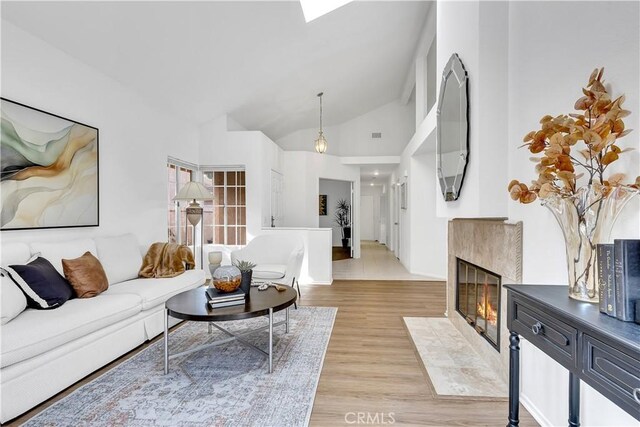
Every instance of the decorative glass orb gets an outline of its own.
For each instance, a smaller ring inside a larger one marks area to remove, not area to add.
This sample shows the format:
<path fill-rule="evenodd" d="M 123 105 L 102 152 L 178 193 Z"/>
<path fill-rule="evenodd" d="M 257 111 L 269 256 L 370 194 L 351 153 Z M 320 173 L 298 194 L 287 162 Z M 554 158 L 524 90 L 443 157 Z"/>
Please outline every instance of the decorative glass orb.
<path fill-rule="evenodd" d="M 238 289 L 241 283 L 242 276 L 240 271 L 237 267 L 233 266 L 221 266 L 214 271 L 212 279 L 213 285 L 218 291 L 223 292 L 233 292 Z"/>

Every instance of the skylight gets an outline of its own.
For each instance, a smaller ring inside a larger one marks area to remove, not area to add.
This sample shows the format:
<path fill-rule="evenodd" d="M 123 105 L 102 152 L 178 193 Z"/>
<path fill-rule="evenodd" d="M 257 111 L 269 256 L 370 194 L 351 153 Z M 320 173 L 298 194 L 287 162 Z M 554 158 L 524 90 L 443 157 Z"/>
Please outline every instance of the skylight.
<path fill-rule="evenodd" d="M 317 18 L 333 11 L 346 4 L 351 2 L 353 0 L 300 0 L 300 2 L 306 22 L 308 23 Z"/>

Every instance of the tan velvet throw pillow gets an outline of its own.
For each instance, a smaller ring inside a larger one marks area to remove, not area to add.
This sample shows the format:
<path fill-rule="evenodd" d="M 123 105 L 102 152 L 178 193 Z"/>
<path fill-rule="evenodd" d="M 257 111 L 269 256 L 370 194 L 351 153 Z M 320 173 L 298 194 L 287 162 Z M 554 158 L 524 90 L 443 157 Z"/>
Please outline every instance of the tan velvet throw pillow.
<path fill-rule="evenodd" d="M 94 297 L 108 289 L 108 280 L 105 272 L 99 260 L 89 252 L 85 252 L 85 254 L 78 258 L 69 260 L 62 259 L 63 270 L 66 278 L 73 288 L 78 298 L 87 298 Z"/>

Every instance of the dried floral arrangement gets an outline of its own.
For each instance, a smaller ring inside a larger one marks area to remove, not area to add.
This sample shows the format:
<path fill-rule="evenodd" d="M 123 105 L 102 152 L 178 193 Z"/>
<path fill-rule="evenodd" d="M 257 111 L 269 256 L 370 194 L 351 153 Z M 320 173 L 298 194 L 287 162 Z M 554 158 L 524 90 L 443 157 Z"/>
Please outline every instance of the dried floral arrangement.
<path fill-rule="evenodd" d="M 640 176 L 632 183 L 624 184 L 625 174 L 617 173 L 606 176 L 607 168 L 624 153 L 633 149 L 618 146 L 618 140 L 630 133 L 631 129 L 625 129 L 623 118 L 631 113 L 623 108 L 624 95 L 612 100 L 604 85 L 603 76 L 604 67 L 593 71 L 581 98 L 576 101 L 574 108 L 580 112 L 576 114 L 554 116 L 546 115 L 540 120 L 541 128 L 530 132 L 524 137 L 525 146 L 534 154 L 542 154 L 542 157 L 532 157 L 538 177 L 530 186 L 513 179 L 507 187 L 512 199 L 526 204 L 534 201 L 538 198 L 545 199 L 552 195 L 563 197 L 575 196 L 580 191 L 579 180 L 587 186 L 591 186 L 604 197 L 614 188 L 624 185 L 640 189 Z"/>

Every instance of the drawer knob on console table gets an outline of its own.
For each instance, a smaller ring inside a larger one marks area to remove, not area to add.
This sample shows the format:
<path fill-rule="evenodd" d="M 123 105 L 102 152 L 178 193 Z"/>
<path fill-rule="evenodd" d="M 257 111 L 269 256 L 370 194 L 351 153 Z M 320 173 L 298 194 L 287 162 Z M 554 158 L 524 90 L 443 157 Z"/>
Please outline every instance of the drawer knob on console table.
<path fill-rule="evenodd" d="M 544 332 L 544 326 L 539 322 L 536 323 L 531 327 L 533 334 L 538 335 L 543 334 Z"/>
<path fill-rule="evenodd" d="M 636 402 L 640 403 L 640 388 L 635 388 L 633 392 L 634 398 L 636 401 Z"/>

